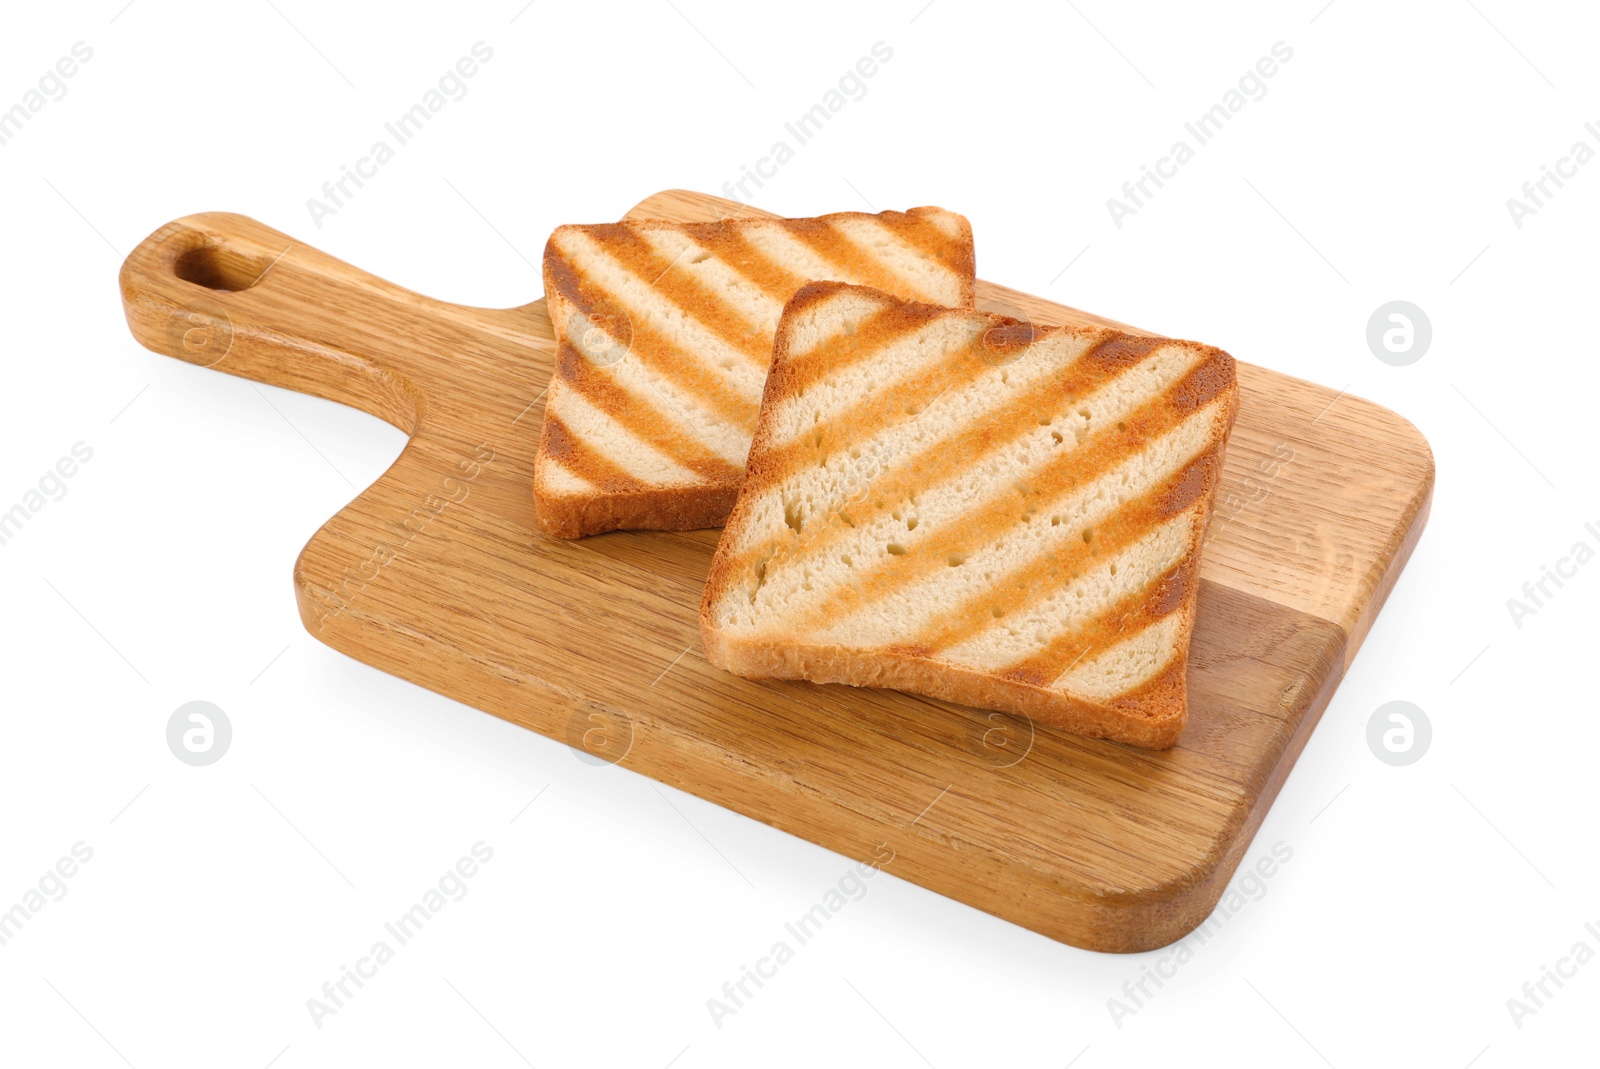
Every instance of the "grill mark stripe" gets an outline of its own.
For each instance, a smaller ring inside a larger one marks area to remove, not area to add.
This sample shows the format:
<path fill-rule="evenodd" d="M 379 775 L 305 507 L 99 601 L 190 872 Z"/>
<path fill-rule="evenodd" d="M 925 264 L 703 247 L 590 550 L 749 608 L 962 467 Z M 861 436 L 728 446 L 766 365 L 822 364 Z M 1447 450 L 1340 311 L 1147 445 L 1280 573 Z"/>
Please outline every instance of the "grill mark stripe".
<path fill-rule="evenodd" d="M 572 389 L 655 449 L 708 481 L 725 482 L 743 472 L 682 429 L 681 422 L 621 385 L 608 375 L 596 368 L 576 349 L 564 340 L 558 354 L 560 372 L 565 386 Z"/>
<path fill-rule="evenodd" d="M 656 254 L 677 261 L 676 273 L 683 272 L 717 294 L 747 325 L 760 334 L 765 348 L 769 350 L 785 302 L 751 279 L 707 242 L 697 240 L 695 235 L 677 227 L 637 225 L 633 233 Z"/>
<path fill-rule="evenodd" d="M 1098 617 L 1054 638 L 1044 650 L 1006 666 L 997 673 L 1000 677 L 1043 687 L 1051 687 L 1075 665 L 1136 636 L 1175 612 L 1182 611 L 1198 580 L 1199 555 L 1197 547 L 1143 590 L 1123 598 Z M 1151 675 L 1159 675 L 1165 665 L 1160 665 Z"/>
<path fill-rule="evenodd" d="M 922 293 L 921 286 L 892 272 L 875 257 L 837 230 L 828 222 L 818 219 L 788 220 L 785 229 L 795 238 L 805 244 L 834 267 L 840 279 L 852 281 L 891 293 Z"/>
<path fill-rule="evenodd" d="M 1216 363 L 1230 358 L 1219 355 L 1201 363 L 1160 395 L 1147 401 L 1124 419 L 1125 430 L 1110 429 L 1088 437 L 1081 445 L 1054 458 L 1029 478 L 1031 484 L 1056 487 L 1044 501 L 1035 501 L 1036 494 L 1023 497 L 1010 488 L 1003 489 L 969 512 L 971 522 L 947 524 L 931 533 L 906 555 L 885 558 L 845 586 L 835 587 L 796 627 L 815 627 L 869 607 L 873 602 L 947 564 L 950 553 L 971 552 L 991 543 L 1006 530 L 1018 525 L 1028 513 L 1079 488 L 1090 486 L 1142 446 L 1163 437 L 1212 399 L 1195 390 L 1194 383 L 1216 375 Z M 886 498 L 897 494 L 875 491 L 873 496 Z M 872 589 L 874 583 L 886 584 L 885 589 Z"/>
<path fill-rule="evenodd" d="M 1046 581 L 1055 575 L 1078 575 L 1096 560 L 1109 560 L 1161 523 L 1194 506 L 1216 466 L 1214 450 L 1184 464 L 1156 486 L 1095 523 L 1093 542 L 1086 543 L 1080 538 L 1071 538 L 1061 550 L 1026 561 L 993 583 L 989 591 L 975 595 L 943 614 L 952 622 L 930 626 L 908 643 L 908 649 L 929 657 L 973 637 L 1018 612 L 1025 611 L 1054 592 Z M 994 618 L 991 611 L 997 599 L 993 591 L 1018 591 L 1005 602 L 1005 616 Z M 1147 595 L 1139 591 L 1133 597 L 1142 598 Z"/>
<path fill-rule="evenodd" d="M 880 260 L 885 270 L 913 285 L 920 301 L 947 306 L 960 305 L 964 296 L 969 307 L 971 295 L 950 270 L 947 253 L 925 249 L 907 239 L 911 218 L 897 213 L 900 218 L 893 219 L 880 215 L 846 214 L 833 220 L 834 231 L 869 256 Z M 962 291 L 958 296 L 950 295 L 952 281 Z M 924 273 L 933 274 L 932 278 L 923 278 Z"/>
<path fill-rule="evenodd" d="M 1152 702 L 1178 702 L 1187 706 L 1186 685 L 1186 671 L 1188 659 L 1188 647 L 1174 650 L 1164 664 L 1139 682 L 1104 701 L 1111 707 L 1133 711 L 1141 717 Z M 1173 613 L 1156 621 L 1149 627 L 1123 641 L 1130 642 L 1142 639 L 1152 628 L 1164 625 Z M 1092 663 L 1098 657 L 1086 657 L 1085 664 Z M 1111 652 L 1117 646 L 1110 646 L 1102 654 Z"/>
<path fill-rule="evenodd" d="M 571 432 L 554 412 L 547 411 L 545 419 L 543 448 L 548 455 L 574 474 L 588 482 L 602 492 L 613 493 L 639 489 L 645 486 L 606 457 L 589 446 L 585 440 Z"/>
<path fill-rule="evenodd" d="M 758 366 L 767 367 L 771 358 L 771 338 L 758 325 L 748 322 L 740 312 L 712 289 L 703 285 L 680 266 L 679 260 L 660 255 L 627 224 L 605 224 L 586 228 L 591 239 L 625 269 L 683 311 L 712 334 Z"/>
<path fill-rule="evenodd" d="M 753 431 L 759 404 L 746 399 L 699 361 L 655 328 L 628 317 L 633 342 L 623 359 L 635 359 L 659 376 L 670 381 L 725 421 L 743 429 L 747 434 Z M 602 312 L 604 306 L 618 304 L 610 294 L 592 283 L 581 283 L 570 265 L 559 257 L 547 257 L 546 266 L 553 284 L 580 316 L 586 318 Z"/>
<path fill-rule="evenodd" d="M 892 415 L 914 407 L 920 412 L 947 391 L 968 385 L 990 367 L 979 358 L 983 341 L 980 335 L 970 345 L 946 354 L 934 366 L 918 369 L 912 378 L 898 382 L 858 402 L 815 426 L 814 432 L 778 445 L 767 454 L 772 471 L 781 472 L 797 467 L 803 454 L 815 452 L 824 458 L 848 449 L 871 436 L 873 428 L 884 426 Z M 892 335 L 887 344 L 876 346 L 879 352 L 923 325 L 926 321 L 909 324 L 910 329 Z M 823 366 L 825 359 L 817 361 L 817 374 L 824 375 L 836 370 L 839 365 Z M 850 353 L 846 363 L 856 363 L 876 355 Z"/>
<path fill-rule="evenodd" d="M 924 444 L 920 451 L 906 456 L 883 478 L 868 487 L 871 497 L 900 497 L 920 487 L 936 485 L 980 464 L 990 451 L 1008 445 L 1037 426 L 1037 414 L 1044 409 L 1055 415 L 1064 404 L 1074 404 L 1077 398 L 1109 383 L 1119 374 L 1138 363 L 1121 335 L 1103 336 L 1057 377 L 1050 377 L 1010 400 L 975 424 L 966 425 L 944 439 Z M 755 545 L 734 560 L 732 567 L 744 568 L 763 555 L 770 557 L 769 569 L 796 561 L 808 555 L 826 551 L 833 540 L 844 536 L 836 523 L 820 523 L 802 530 L 797 538 Z M 1145 354 L 1167 343 L 1162 339 L 1148 339 Z M 1072 452 L 1080 452 L 1088 442 L 1082 443 Z M 848 511 L 855 498 L 843 506 Z"/>
<path fill-rule="evenodd" d="M 788 267 L 769 258 L 743 236 L 742 228 L 723 223 L 719 224 L 692 224 L 687 227 L 690 237 L 780 303 L 786 303 L 808 280 L 792 271 Z"/>
<path fill-rule="evenodd" d="M 786 398 L 795 398 L 820 381 L 840 371 L 872 359 L 903 338 L 945 314 L 943 310 L 920 306 L 892 304 L 871 314 L 858 325 L 854 334 L 832 339 L 820 346 L 788 361 L 784 373 L 786 377 Z M 851 294 L 840 298 L 827 298 L 854 300 L 856 295 Z"/>
<path fill-rule="evenodd" d="M 915 213 L 893 213 L 893 223 L 880 216 L 880 220 L 888 226 L 909 245 L 947 270 L 958 280 L 964 279 L 968 273 L 968 265 L 959 261 L 964 243 L 942 231 L 924 215 Z"/>
<path fill-rule="evenodd" d="M 661 376 L 672 380 L 723 417 L 749 431 L 753 429 L 754 414 L 760 397 L 745 399 L 733 384 L 719 376 L 703 359 L 642 319 L 627 312 L 622 301 L 604 287 L 588 279 L 580 280 L 572 265 L 557 255 L 546 257 L 550 284 L 573 305 L 579 316 L 604 324 L 608 330 L 611 318 L 621 318 L 632 337 L 625 360 L 636 358 Z"/>

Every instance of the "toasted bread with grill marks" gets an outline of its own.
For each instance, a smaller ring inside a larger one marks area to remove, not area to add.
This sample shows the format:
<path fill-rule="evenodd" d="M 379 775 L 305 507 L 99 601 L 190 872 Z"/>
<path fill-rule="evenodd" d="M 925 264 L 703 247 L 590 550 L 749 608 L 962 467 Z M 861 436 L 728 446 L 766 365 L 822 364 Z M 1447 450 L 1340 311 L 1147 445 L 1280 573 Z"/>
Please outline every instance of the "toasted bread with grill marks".
<path fill-rule="evenodd" d="M 708 661 L 742 676 L 804 679 L 891 688 L 1030 717 L 1041 724 L 1157 750 L 1175 744 L 1186 720 L 1185 668 L 1195 611 L 1201 548 L 1238 402 L 1234 360 L 1215 347 L 1102 329 L 1038 327 L 1006 316 L 906 302 L 869 288 L 818 282 L 801 289 L 785 307 L 743 486 L 715 554 L 699 616 Z"/>
<path fill-rule="evenodd" d="M 557 228 L 545 249 L 545 290 L 558 348 L 535 469 L 534 495 L 541 529 L 569 538 L 617 529 L 683 530 L 718 526 L 726 519 L 742 480 L 780 312 L 805 282 L 823 279 L 869 284 L 904 298 L 969 308 L 973 301 L 974 261 L 971 228 L 964 216 L 927 206 L 906 212 L 842 213 L 806 219 L 737 219 L 691 225 L 648 221 Z"/>

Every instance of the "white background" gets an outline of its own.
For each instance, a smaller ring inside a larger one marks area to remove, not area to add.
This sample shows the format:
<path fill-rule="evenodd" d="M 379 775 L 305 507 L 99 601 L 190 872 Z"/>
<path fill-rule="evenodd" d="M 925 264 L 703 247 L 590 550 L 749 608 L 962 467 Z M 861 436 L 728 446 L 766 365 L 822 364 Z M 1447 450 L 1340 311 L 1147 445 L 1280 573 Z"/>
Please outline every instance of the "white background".
<path fill-rule="evenodd" d="M 1600 962 L 1585 966 L 1518 1028 L 1506 1003 L 1600 924 L 1594 671 L 1600 564 L 1587 565 L 1519 628 L 1505 604 L 1600 522 L 1593 464 L 1600 161 L 1587 165 L 1518 229 L 1505 203 L 1600 120 L 1593 8 L 1472 0 L 1187 4 L 811 3 L 784 15 L 749 2 L 342 4 L 99 0 L 10 10 L 0 44 L 0 107 L 10 107 L 80 40 L 94 57 L 0 152 L 4 223 L 0 511 L 17 503 L 80 440 L 94 455 L 0 552 L 4 740 L 0 747 L 0 908 L 10 907 L 80 840 L 94 856 L 0 953 L 0 1063 L 105 1066 L 929 1064 L 933 1065 L 1594 1065 Z M 213 208 L 243 212 L 392 280 L 440 298 L 503 307 L 538 297 L 537 255 L 555 224 L 609 220 L 661 187 L 721 190 L 881 40 L 893 59 L 756 197 L 788 215 L 938 203 L 972 218 L 982 276 L 1383 402 L 1419 425 L 1435 448 L 1439 477 L 1429 530 L 1247 856 L 1293 849 L 1269 887 L 1119 1028 L 1106 1004 L 1162 953 L 1124 958 L 1071 949 L 884 875 L 720 1029 L 705 1005 L 848 870 L 846 859 L 622 770 L 580 763 L 568 748 L 355 663 L 305 635 L 294 611 L 289 568 L 304 540 L 399 454 L 401 434 L 369 416 L 146 353 L 127 334 L 115 281 L 122 256 L 169 218 Z M 446 910 L 319 1030 L 306 1004 L 478 840 L 495 854 Z M 318 229 L 305 205 L 481 39 L 494 58 L 356 197 Z M 1294 58 L 1142 211 L 1114 227 L 1105 204 L 1281 40 Z M 232 749 L 213 767 L 181 765 L 164 742 L 167 717 L 194 698 L 218 703 L 234 724 Z M 1419 304 L 1434 325 L 1431 350 L 1407 368 L 1379 363 L 1364 341 L 1368 315 L 1393 298 Z M 1367 718 L 1395 698 L 1424 708 L 1435 738 L 1419 763 L 1389 768 L 1367 749 Z"/>

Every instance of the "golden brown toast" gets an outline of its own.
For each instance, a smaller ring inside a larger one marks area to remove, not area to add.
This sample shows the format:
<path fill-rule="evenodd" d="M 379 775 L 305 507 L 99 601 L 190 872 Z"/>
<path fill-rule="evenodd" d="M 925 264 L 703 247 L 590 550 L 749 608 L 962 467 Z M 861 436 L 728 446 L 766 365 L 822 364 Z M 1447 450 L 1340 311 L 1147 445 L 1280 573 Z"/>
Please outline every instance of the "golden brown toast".
<path fill-rule="evenodd" d="M 1185 667 L 1195 613 L 1200 551 L 1239 398 L 1234 360 L 1215 347 L 1100 329 L 1039 327 L 1005 316 L 905 302 L 873 289 L 821 282 L 801 289 L 784 309 L 745 481 L 716 552 L 700 613 L 707 660 L 740 675 L 888 687 L 1029 717 L 1074 732 L 1157 749 L 1173 745 L 1186 721 Z"/>
<path fill-rule="evenodd" d="M 651 221 L 557 228 L 545 249 L 546 296 L 558 347 L 535 469 L 534 493 L 539 523 L 547 533 L 572 537 L 619 529 L 683 530 L 719 526 L 726 518 L 742 480 L 778 319 L 785 303 L 807 281 L 823 279 L 869 284 L 902 297 L 970 308 L 973 298 L 974 260 L 970 225 L 961 215 L 931 207 L 877 214 L 843 213 L 807 219 L 737 219 L 691 225 Z"/>

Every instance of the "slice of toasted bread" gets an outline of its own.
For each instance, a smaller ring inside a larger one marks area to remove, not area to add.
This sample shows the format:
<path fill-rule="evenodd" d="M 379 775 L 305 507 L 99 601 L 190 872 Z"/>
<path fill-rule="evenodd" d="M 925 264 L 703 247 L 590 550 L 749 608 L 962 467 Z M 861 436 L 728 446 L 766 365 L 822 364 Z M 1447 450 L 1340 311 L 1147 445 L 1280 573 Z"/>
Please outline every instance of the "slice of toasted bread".
<path fill-rule="evenodd" d="M 801 289 L 783 312 L 745 483 L 715 554 L 701 610 L 702 645 L 710 663 L 747 677 L 795 678 L 891 688 L 1021 715 L 1077 733 L 1153 748 L 1171 747 L 1186 721 L 1185 668 L 1196 603 L 1200 550 L 1238 401 L 1234 360 L 1214 347 L 1100 329 L 1042 328 L 1004 316 L 904 302 L 872 289 L 821 282 Z"/>
<path fill-rule="evenodd" d="M 549 534 L 572 537 L 619 529 L 687 530 L 723 524 L 742 481 L 780 312 L 788 299 L 809 280 L 829 279 L 869 284 L 905 298 L 967 308 L 972 305 L 974 264 L 971 230 L 965 217 L 934 207 L 875 214 L 843 213 L 807 219 L 739 219 L 700 224 L 641 222 L 557 228 L 543 258 L 546 292 L 558 350 L 535 468 L 534 493 L 540 527 Z"/>

